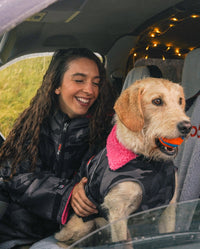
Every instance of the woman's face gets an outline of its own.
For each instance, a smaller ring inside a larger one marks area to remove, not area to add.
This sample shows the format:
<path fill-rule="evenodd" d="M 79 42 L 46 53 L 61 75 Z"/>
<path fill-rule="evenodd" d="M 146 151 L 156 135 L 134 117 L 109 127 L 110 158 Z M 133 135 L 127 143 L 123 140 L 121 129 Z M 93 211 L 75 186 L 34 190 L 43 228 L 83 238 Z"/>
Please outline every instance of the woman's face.
<path fill-rule="evenodd" d="M 59 97 L 59 104 L 62 112 L 67 113 L 70 118 L 73 118 L 84 115 L 88 112 L 88 109 L 92 106 L 94 102 L 97 98 L 99 93 L 99 87 L 100 77 L 98 67 L 94 61 L 87 58 L 80 58 L 74 60 L 70 62 L 68 66 L 68 70 L 64 73 L 63 80 L 61 83 L 61 86 L 56 89 L 55 92 Z"/>

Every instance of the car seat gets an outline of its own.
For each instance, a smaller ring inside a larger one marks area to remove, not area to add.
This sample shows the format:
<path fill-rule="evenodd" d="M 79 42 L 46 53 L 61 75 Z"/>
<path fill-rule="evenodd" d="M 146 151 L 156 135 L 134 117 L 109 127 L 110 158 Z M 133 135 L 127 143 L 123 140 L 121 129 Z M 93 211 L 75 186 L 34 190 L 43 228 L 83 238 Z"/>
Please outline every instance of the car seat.
<path fill-rule="evenodd" d="M 160 69 L 155 65 L 149 65 L 147 66 L 142 66 L 134 67 L 134 68 L 130 70 L 125 79 L 122 89 L 122 91 L 129 87 L 129 86 L 137 80 L 139 80 L 147 77 L 151 77 L 160 78 L 162 77 L 162 73 Z"/>
<path fill-rule="evenodd" d="M 198 199 L 200 195 L 200 98 L 199 94 L 200 86 L 200 47 L 188 53 L 185 59 L 183 68 L 182 77 L 182 85 L 184 89 L 186 99 L 187 107 L 186 113 L 191 118 L 192 127 L 191 134 L 187 141 L 181 145 L 180 149 L 176 158 L 174 162 L 178 169 L 178 186 L 177 201 L 187 201 L 191 200 Z M 193 214 L 197 204 L 192 205 L 189 213 L 188 210 L 179 210 L 177 213 L 177 229 L 184 226 L 186 230 L 190 227 L 192 220 Z"/>
<path fill-rule="evenodd" d="M 140 67 L 135 67 L 129 71 L 125 79 L 122 89 L 122 91 L 129 87 L 129 86 L 137 80 L 144 79 L 142 78 L 150 77 L 150 73 L 148 67 L 146 66 L 138 66 Z"/>
<path fill-rule="evenodd" d="M 191 118 L 192 128 L 191 135 L 187 141 L 182 145 L 176 159 L 175 160 L 175 164 L 178 168 L 178 200 L 182 201 L 191 200 L 199 197 L 200 191 L 200 138 L 200 98 L 199 94 L 200 86 L 200 47 L 188 53 L 185 59 L 183 68 L 182 77 L 182 85 L 184 89 L 186 99 L 186 103 L 188 103 L 186 114 Z M 188 102 L 192 99 L 194 100 L 190 103 Z"/>

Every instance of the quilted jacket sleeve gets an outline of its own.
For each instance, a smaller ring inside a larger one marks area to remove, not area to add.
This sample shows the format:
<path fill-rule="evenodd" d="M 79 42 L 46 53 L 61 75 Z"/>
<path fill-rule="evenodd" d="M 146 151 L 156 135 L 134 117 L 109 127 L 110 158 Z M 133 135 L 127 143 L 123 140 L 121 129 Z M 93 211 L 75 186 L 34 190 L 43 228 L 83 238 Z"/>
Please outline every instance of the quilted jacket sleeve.
<path fill-rule="evenodd" d="M 69 208 L 70 207 L 69 203 L 71 196 L 72 191 L 75 185 L 80 179 L 76 176 L 71 180 L 63 179 L 56 177 L 51 173 L 45 172 L 39 173 L 27 173 L 19 174 L 13 177 L 11 181 L 5 182 L 4 181 L 4 185 L 1 185 L 2 190 L 8 193 L 8 195 L 12 202 L 18 203 L 19 205 L 24 206 L 28 210 L 33 213 L 37 215 L 47 219 L 56 221 L 61 224 L 65 224 L 67 219 Z"/>

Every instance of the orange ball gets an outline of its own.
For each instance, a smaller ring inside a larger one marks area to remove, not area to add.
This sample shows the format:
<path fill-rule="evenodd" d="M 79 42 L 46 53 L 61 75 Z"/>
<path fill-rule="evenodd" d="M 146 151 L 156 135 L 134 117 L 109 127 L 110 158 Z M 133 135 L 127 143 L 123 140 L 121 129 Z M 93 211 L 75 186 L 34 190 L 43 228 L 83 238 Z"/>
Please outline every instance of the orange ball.
<path fill-rule="evenodd" d="M 164 146 L 169 147 L 176 147 L 180 145 L 184 141 L 184 137 L 178 137 L 176 138 L 171 139 L 163 138 L 159 138 L 159 140 Z"/>

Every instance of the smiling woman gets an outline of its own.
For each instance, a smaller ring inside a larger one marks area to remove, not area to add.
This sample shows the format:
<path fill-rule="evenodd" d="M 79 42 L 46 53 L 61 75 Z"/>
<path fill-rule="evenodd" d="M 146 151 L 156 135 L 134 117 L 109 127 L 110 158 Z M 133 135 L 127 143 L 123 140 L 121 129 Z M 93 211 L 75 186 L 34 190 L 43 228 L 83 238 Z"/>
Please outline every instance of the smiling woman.
<path fill-rule="evenodd" d="M 112 91 L 110 83 L 106 78 L 106 72 L 104 66 L 96 55 L 90 50 L 86 48 L 72 48 L 70 49 L 60 49 L 55 52 L 41 84 L 35 95 L 31 100 L 29 106 L 20 114 L 0 150 L 0 174 L 1 178 L 0 185 L 0 199 L 7 200 L 9 204 L 7 209 L 0 222 L 0 248 L 10 248 L 14 238 L 15 245 L 24 243 L 24 239 L 31 243 L 50 235 L 57 231 L 60 225 L 66 223 L 68 212 L 72 208 L 77 215 L 85 217 L 91 214 L 97 213 L 96 206 L 86 197 L 84 187 L 87 181 L 86 177 L 81 177 L 78 172 L 83 160 L 87 160 L 105 146 L 106 138 L 110 130 L 113 110 L 113 104 L 110 98 Z M 13 214 L 16 218 L 13 224 Z M 35 227 L 41 227 L 36 232 Z"/>

